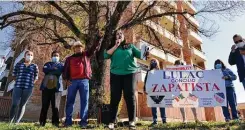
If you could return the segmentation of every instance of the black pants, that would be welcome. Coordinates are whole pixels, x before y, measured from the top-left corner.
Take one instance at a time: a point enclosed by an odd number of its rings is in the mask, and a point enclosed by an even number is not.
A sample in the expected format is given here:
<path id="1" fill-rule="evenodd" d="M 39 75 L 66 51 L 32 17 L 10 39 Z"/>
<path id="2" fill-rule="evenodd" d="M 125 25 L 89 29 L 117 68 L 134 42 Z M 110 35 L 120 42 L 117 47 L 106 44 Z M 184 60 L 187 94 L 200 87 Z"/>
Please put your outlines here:
<path id="1" fill-rule="evenodd" d="M 129 121 L 135 121 L 136 113 L 136 108 L 135 95 L 136 81 L 135 74 L 121 75 L 116 75 L 111 73 L 110 78 L 111 97 L 110 102 L 110 107 L 111 121 L 109 122 L 114 123 L 115 121 L 117 116 L 118 106 L 121 99 L 122 93 L 123 91 L 124 98 L 126 102 L 128 114 Z"/>
<path id="2" fill-rule="evenodd" d="M 56 92 L 55 89 L 44 89 L 42 92 L 42 107 L 39 120 L 40 124 L 44 126 L 46 123 L 47 115 L 50 103 L 51 101 L 52 113 L 52 124 L 57 125 L 59 124 L 59 114 L 57 106 L 56 107 L 55 92 Z"/>

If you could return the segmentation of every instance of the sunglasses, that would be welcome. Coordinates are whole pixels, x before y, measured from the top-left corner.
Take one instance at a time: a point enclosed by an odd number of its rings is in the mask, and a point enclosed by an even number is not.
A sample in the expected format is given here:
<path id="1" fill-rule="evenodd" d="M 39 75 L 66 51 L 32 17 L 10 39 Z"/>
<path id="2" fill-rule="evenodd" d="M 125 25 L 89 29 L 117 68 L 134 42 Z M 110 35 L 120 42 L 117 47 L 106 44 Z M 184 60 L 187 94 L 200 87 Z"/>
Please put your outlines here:
<path id="1" fill-rule="evenodd" d="M 242 42 L 243 42 L 243 40 L 242 40 L 235 41 L 236 44 Z"/>

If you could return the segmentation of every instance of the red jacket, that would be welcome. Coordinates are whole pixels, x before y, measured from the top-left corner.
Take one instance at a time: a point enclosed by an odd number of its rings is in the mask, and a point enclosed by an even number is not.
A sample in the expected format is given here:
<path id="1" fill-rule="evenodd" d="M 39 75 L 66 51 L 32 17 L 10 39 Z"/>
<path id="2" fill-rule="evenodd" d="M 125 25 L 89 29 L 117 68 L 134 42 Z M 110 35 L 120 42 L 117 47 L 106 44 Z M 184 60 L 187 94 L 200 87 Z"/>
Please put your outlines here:
<path id="1" fill-rule="evenodd" d="M 92 46 L 90 50 L 83 52 L 80 54 L 74 54 L 66 59 L 64 67 L 64 70 L 62 75 L 64 80 L 72 80 L 73 78 L 75 79 L 91 79 L 92 75 L 92 73 L 90 61 L 91 56 L 93 56 L 97 50 L 98 51 L 100 48 L 101 44 L 99 41 L 98 44 L 93 45 L 95 46 Z M 74 78 L 73 76 L 72 78 L 70 67 L 71 69 L 71 64 L 70 64 L 74 57 L 78 57 L 81 56 L 81 62 L 84 64 L 82 65 L 84 70 L 79 72 L 82 72 L 81 75 L 78 75 Z"/>

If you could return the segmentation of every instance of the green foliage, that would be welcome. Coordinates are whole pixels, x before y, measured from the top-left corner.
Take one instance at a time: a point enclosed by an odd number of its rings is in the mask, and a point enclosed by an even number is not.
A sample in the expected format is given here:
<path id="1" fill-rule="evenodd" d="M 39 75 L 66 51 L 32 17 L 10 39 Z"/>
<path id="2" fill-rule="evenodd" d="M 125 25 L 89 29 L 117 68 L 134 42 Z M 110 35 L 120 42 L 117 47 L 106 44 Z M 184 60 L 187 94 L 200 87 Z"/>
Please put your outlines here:
<path id="1" fill-rule="evenodd" d="M 154 130 L 174 130 L 178 129 L 185 130 L 244 130 L 245 128 L 245 122 L 243 121 L 239 122 L 235 121 L 229 123 L 221 122 L 214 122 L 194 123 L 189 123 L 185 124 L 178 122 L 174 123 L 170 123 L 164 124 L 164 125 L 160 123 L 154 127 L 147 127 L 152 123 L 148 121 L 140 121 L 136 123 L 137 127 L 137 130 L 145 130 L 149 129 Z M 49 123 L 44 127 L 42 127 L 38 126 L 38 123 L 21 123 L 17 125 L 11 124 L 13 125 L 9 125 L 9 124 L 5 122 L 1 122 L 0 125 L 0 129 L 3 130 L 56 130 L 61 129 L 53 126 Z M 105 126 L 103 125 L 89 124 L 89 126 L 91 129 L 100 130 L 104 130 L 105 128 Z M 61 128 L 64 130 L 78 130 L 82 129 L 77 125 L 74 125 L 71 127 L 65 128 Z M 116 129 L 121 130 L 126 130 L 128 129 L 125 125 L 124 127 L 121 126 Z"/>

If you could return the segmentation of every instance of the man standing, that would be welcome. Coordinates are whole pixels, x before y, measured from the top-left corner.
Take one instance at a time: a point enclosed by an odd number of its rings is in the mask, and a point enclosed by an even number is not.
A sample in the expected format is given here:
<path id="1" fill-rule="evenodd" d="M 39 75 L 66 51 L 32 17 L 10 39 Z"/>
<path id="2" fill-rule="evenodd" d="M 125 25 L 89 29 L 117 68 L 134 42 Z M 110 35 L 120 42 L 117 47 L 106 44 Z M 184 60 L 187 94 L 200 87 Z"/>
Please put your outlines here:
<path id="1" fill-rule="evenodd" d="M 68 88 L 67 96 L 66 109 L 66 115 L 65 126 L 71 126 L 72 124 L 72 116 L 75 99 L 77 91 L 79 91 L 80 95 L 80 116 L 81 120 L 80 125 L 81 127 L 86 128 L 87 126 L 88 110 L 89 92 L 89 79 L 91 78 L 92 74 L 90 62 L 90 57 L 100 48 L 101 42 L 99 42 L 93 46 L 90 50 L 84 51 L 85 47 L 80 41 L 76 41 L 73 45 L 72 48 L 74 52 L 74 54 L 66 59 L 65 66 L 64 65 L 63 79 L 65 80 L 69 87 Z"/>
<path id="2" fill-rule="evenodd" d="M 239 78 L 242 83 L 244 87 L 245 90 L 245 66 L 244 68 L 245 64 L 245 56 L 240 54 L 239 48 L 243 47 L 245 44 L 245 43 L 241 36 L 236 34 L 233 37 L 233 39 L 234 43 L 236 44 L 231 47 L 231 51 L 229 57 L 229 61 L 228 61 L 230 65 L 236 65 L 237 67 Z"/>

